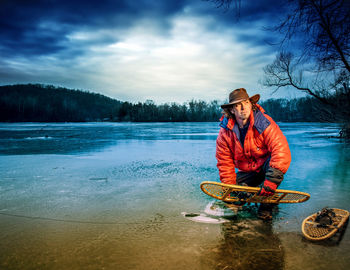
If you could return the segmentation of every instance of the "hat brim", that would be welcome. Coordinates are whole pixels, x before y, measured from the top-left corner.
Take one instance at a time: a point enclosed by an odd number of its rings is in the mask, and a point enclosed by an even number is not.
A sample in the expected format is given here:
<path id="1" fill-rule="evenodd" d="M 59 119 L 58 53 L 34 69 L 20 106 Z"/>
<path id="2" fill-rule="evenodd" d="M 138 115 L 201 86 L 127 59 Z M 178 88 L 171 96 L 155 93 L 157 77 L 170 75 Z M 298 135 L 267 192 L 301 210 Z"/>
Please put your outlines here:
<path id="1" fill-rule="evenodd" d="M 241 100 L 237 100 L 231 103 L 221 105 L 222 110 L 223 109 L 228 108 L 235 104 L 239 103 L 247 99 L 239 99 Z M 251 97 L 249 97 L 249 100 L 254 104 L 258 102 L 260 98 L 260 96 L 261 95 L 257 94 Z"/>

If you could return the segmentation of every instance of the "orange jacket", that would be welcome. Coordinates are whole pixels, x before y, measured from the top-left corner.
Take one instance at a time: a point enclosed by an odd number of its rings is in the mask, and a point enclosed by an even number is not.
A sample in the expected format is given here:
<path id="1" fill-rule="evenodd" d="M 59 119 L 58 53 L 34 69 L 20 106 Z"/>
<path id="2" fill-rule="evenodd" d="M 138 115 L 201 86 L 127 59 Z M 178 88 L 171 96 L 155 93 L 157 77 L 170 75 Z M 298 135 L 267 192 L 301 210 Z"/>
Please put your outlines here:
<path id="1" fill-rule="evenodd" d="M 236 184 L 236 177 L 235 168 L 241 171 L 247 172 L 260 170 L 266 160 L 271 157 L 269 164 L 270 167 L 279 171 L 285 174 L 291 162 L 291 155 L 287 140 L 278 126 L 271 117 L 266 114 L 264 110 L 260 105 L 256 104 L 257 110 L 251 112 L 249 127 L 244 142 L 244 149 L 239 139 L 240 135 L 238 125 L 235 120 L 222 117 L 220 125 L 221 127 L 216 143 L 216 150 L 217 166 L 219 170 L 220 178 L 221 182 L 229 184 Z"/>

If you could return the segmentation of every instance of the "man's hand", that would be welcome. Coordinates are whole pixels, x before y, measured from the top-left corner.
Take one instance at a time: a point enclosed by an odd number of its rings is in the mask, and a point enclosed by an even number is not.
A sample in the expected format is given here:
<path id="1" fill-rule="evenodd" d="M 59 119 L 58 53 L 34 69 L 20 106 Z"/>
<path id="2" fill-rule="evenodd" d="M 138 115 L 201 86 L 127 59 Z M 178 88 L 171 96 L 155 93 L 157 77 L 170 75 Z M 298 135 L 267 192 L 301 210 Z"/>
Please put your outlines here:
<path id="1" fill-rule="evenodd" d="M 277 184 L 274 183 L 266 179 L 263 184 L 263 185 L 258 193 L 259 196 L 266 196 L 266 197 L 274 195 L 275 191 L 277 188 Z"/>

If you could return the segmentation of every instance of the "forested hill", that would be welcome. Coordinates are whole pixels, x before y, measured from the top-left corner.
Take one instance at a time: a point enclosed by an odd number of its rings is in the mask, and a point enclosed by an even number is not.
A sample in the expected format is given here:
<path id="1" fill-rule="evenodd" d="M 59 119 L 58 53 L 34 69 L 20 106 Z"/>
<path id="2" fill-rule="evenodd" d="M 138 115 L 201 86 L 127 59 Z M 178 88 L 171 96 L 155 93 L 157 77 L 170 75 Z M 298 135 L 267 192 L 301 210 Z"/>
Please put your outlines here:
<path id="1" fill-rule="evenodd" d="M 121 106 L 121 102 L 99 94 L 91 93 L 77 90 L 73 90 L 51 86 L 35 84 L 0 86 L 0 121 L 41 122 L 63 122 L 92 121 L 101 120 L 105 118 L 111 118 L 114 112 Z"/>
<path id="2" fill-rule="evenodd" d="M 140 102 L 135 104 L 128 102 L 124 102 L 107 97 L 99 94 L 78 90 L 74 90 L 46 85 L 36 84 L 28 84 L 24 85 L 14 85 L 0 86 L 0 122 L 75 122 L 98 121 L 133 121 L 137 122 L 194 121 L 192 122 L 216 121 L 220 118 L 221 114 L 220 102 L 216 101 L 209 102 L 193 100 L 187 103 L 181 104 L 174 103 L 157 105 L 152 101 Z M 302 121 L 317 121 L 319 120 L 314 113 L 317 102 L 311 98 L 289 99 L 271 99 L 263 102 L 259 102 L 270 115 L 277 121 L 285 121 L 289 122 Z"/>

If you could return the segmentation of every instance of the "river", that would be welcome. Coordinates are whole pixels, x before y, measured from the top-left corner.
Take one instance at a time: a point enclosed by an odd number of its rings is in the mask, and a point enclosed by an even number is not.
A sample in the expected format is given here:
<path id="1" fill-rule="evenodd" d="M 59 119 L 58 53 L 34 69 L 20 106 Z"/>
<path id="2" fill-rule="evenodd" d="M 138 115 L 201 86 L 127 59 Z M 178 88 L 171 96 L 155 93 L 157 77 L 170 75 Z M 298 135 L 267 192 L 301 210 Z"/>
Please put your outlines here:
<path id="1" fill-rule="evenodd" d="M 303 239 L 301 225 L 304 218 L 326 206 L 350 210 L 350 144 L 336 138 L 338 128 L 337 124 L 311 123 L 278 123 L 288 140 L 292 154 L 292 163 L 280 188 L 303 191 L 311 194 L 311 198 L 306 202 L 298 204 L 281 204 L 271 223 L 262 222 L 256 218 L 254 207 L 247 211 L 240 212 L 228 222 L 221 224 L 198 223 L 185 218 L 181 212 L 202 213 L 208 204 L 215 201 L 200 190 L 199 186 L 202 181 L 219 181 L 215 157 L 215 140 L 219 130 L 217 123 L 0 123 L 0 269 L 7 269 L 318 269 L 348 269 L 350 265 L 350 235 L 348 231 L 337 241 L 316 244 Z"/>

